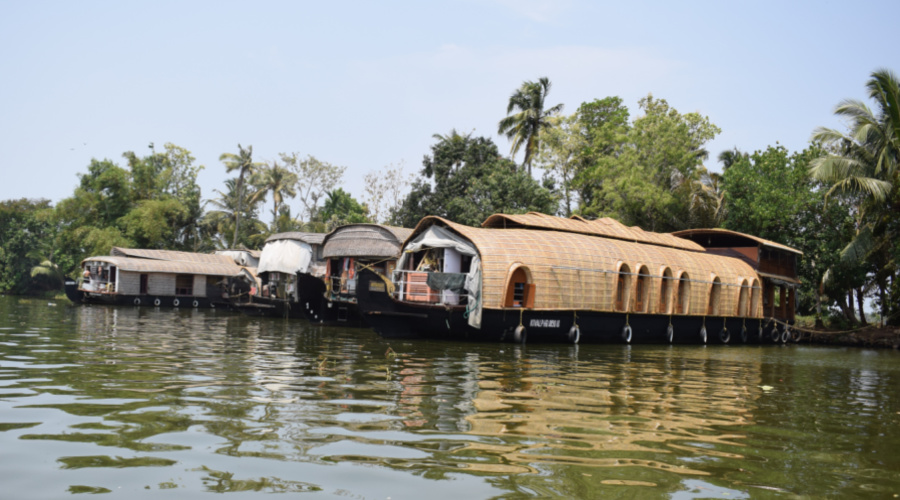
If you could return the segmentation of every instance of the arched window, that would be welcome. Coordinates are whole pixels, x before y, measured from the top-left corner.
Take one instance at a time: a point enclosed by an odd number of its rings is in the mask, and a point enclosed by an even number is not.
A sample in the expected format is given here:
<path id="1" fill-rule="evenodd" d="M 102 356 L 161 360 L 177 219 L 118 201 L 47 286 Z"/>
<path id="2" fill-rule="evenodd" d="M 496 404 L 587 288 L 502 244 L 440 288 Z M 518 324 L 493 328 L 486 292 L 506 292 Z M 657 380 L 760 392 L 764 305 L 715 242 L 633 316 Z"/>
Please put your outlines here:
<path id="1" fill-rule="evenodd" d="M 615 309 L 618 311 L 625 311 L 629 300 L 629 291 L 631 287 L 632 279 L 630 268 L 627 264 L 622 264 L 619 269 L 617 276 L 615 296 Z"/>
<path id="2" fill-rule="evenodd" d="M 641 266 L 636 277 L 635 297 L 634 312 L 646 312 L 649 301 L 649 293 L 650 289 L 649 282 L 649 272 L 646 266 Z"/>
<path id="3" fill-rule="evenodd" d="M 530 273 L 526 267 L 517 267 L 511 274 L 507 283 L 506 297 L 504 303 L 505 307 L 521 307 L 530 308 L 534 307 L 534 300 L 535 286 L 531 282 Z"/>
<path id="4" fill-rule="evenodd" d="M 708 315 L 718 315 L 721 293 L 721 282 L 718 277 L 714 277 L 712 284 L 710 288 L 709 299 L 707 311 Z"/>
<path id="5" fill-rule="evenodd" d="M 665 314 L 669 314 L 670 312 L 672 290 L 675 288 L 672 283 L 673 279 L 672 271 L 667 266 L 661 271 L 660 288 L 658 309 L 658 313 Z"/>
<path id="6" fill-rule="evenodd" d="M 744 317 L 748 316 L 749 308 L 749 302 L 750 288 L 748 284 L 747 280 L 742 280 L 739 291 L 738 304 L 736 314 L 737 312 L 737 316 L 740 316 Z"/>
<path id="7" fill-rule="evenodd" d="M 682 272 L 678 279 L 675 294 L 675 298 L 676 314 L 688 314 L 690 305 L 690 279 L 688 273 Z"/>
<path id="8" fill-rule="evenodd" d="M 755 317 L 759 314 L 760 299 L 761 293 L 760 284 L 758 280 L 754 279 L 751 285 L 750 296 L 750 308 L 748 316 Z"/>

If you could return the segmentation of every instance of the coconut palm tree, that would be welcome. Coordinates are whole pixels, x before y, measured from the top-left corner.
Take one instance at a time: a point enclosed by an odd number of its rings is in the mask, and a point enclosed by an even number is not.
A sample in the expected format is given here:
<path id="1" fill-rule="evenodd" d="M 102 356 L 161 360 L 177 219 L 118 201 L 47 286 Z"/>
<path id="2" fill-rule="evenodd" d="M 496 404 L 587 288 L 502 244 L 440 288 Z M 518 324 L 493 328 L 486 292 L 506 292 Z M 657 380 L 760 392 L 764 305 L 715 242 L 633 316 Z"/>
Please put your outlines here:
<path id="1" fill-rule="evenodd" d="M 527 167 L 529 175 L 531 175 L 531 161 L 540 148 L 540 130 L 550 126 L 549 118 L 562 110 L 564 105 L 558 104 L 545 110 L 545 100 L 552 84 L 547 77 L 542 77 L 536 82 L 526 81 L 510 96 L 507 109 L 507 116 L 499 122 L 498 133 L 505 135 L 512 142 L 511 155 L 515 156 L 520 149 L 524 148 L 523 167 Z"/>
<path id="2" fill-rule="evenodd" d="M 243 202 L 238 199 L 236 186 L 238 181 L 234 178 L 225 180 L 226 191 L 212 190 L 219 196 L 204 203 L 212 208 L 206 212 L 202 220 L 202 225 L 219 248 L 235 248 L 238 241 L 254 244 L 259 243 L 260 235 L 266 231 L 266 225 L 257 219 L 255 208 L 256 202 L 251 199 L 252 195 L 245 194 Z M 237 232 L 238 206 L 241 206 L 245 227 L 243 236 Z M 227 244 L 231 235 L 231 247 Z"/>
<path id="3" fill-rule="evenodd" d="M 812 139 L 831 147 L 832 152 L 811 162 L 811 176 L 831 186 L 827 194 L 829 197 L 839 193 L 850 194 L 856 201 L 857 234 L 841 253 L 844 263 L 856 263 L 868 260 L 877 265 L 876 279 L 882 291 L 882 304 L 889 302 L 884 296 L 887 282 L 896 283 L 896 261 L 890 256 L 900 236 L 897 222 L 900 211 L 900 193 L 897 188 L 900 181 L 900 81 L 891 70 L 880 69 L 872 73 L 866 85 L 868 96 L 876 103 L 873 111 L 861 100 L 847 99 L 837 105 L 835 114 L 848 120 L 850 128 L 847 134 L 828 128 L 816 128 Z M 900 294 L 900 290 L 895 289 L 894 294 Z"/>
<path id="4" fill-rule="evenodd" d="M 228 173 L 238 169 L 239 173 L 236 184 L 237 202 L 234 235 L 232 241 L 232 247 L 236 247 L 239 233 L 244 189 L 244 180 L 245 176 L 252 175 L 261 164 L 252 162 L 252 144 L 246 150 L 238 143 L 238 154 L 228 153 L 224 153 L 220 156 L 220 160 L 225 164 Z"/>
<path id="5" fill-rule="evenodd" d="M 260 199 L 268 193 L 271 192 L 273 200 L 273 219 L 272 228 L 276 228 L 279 211 L 279 207 L 284 201 L 284 197 L 292 198 L 297 195 L 296 186 L 298 179 L 297 174 L 273 161 L 271 164 L 263 168 L 253 179 L 254 186 L 257 190 L 253 195 L 251 200 L 256 201 Z"/>

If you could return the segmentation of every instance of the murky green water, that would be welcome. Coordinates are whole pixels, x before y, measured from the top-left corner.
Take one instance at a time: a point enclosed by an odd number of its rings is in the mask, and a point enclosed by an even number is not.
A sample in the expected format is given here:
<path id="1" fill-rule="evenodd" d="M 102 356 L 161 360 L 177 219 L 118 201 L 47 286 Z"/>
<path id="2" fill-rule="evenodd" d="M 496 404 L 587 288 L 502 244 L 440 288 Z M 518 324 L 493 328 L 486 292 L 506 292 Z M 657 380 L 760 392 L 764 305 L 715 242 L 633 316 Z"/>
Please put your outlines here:
<path id="1" fill-rule="evenodd" d="M 232 498 L 279 492 L 305 492 L 300 498 L 406 499 L 551 498 L 892 498 L 900 494 L 900 353 L 887 351 L 789 346 L 657 347 L 479 344 L 384 341 L 369 331 L 312 327 L 302 322 L 251 318 L 223 311 L 157 310 L 150 308 L 75 307 L 68 304 L 0 296 L 0 481 L 3 498 L 56 498 L 82 493 L 103 493 L 130 498 L 195 498 L 206 492 L 233 492 Z"/>

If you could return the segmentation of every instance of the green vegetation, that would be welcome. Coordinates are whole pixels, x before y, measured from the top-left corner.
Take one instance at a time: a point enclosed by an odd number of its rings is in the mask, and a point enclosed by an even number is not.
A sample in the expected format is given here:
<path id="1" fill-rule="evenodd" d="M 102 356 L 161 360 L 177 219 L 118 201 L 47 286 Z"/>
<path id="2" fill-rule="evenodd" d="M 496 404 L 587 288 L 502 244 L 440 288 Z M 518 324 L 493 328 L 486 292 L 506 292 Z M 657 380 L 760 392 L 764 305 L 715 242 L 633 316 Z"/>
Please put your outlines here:
<path id="1" fill-rule="evenodd" d="M 57 288 L 62 276 L 74 272 L 83 257 L 108 253 L 113 245 L 194 251 L 233 247 L 259 248 L 270 233 L 299 230 L 324 232 L 346 223 L 377 222 L 413 227 L 426 215 L 440 216 L 463 224 L 478 225 L 491 214 L 534 211 L 565 216 L 608 217 L 652 231 L 664 232 L 697 227 L 723 227 L 793 246 L 803 252 L 798 313 L 851 325 L 866 321 L 861 307 L 868 299 L 878 307 L 877 316 L 900 323 L 900 286 L 897 282 L 900 257 L 900 86 L 893 72 L 878 69 L 866 83 L 868 102 L 847 98 L 834 111 L 849 122 L 848 131 L 817 128 L 805 150 L 792 152 L 777 144 L 760 151 L 744 152 L 737 148 L 720 153 L 711 165 L 707 145 L 722 130 L 700 113 L 681 113 L 665 100 L 649 95 L 638 102 L 634 117 L 620 97 L 609 96 L 582 103 L 574 114 L 562 115 L 562 105 L 546 106 L 551 83 L 547 77 L 521 83 L 506 103 L 506 116 L 499 116 L 498 132 L 510 140 L 510 156 L 504 156 L 492 139 L 453 131 L 437 135 L 418 175 L 404 175 L 402 166 L 388 166 L 366 175 L 365 197 L 362 203 L 341 187 L 346 168 L 299 153 L 279 153 L 277 162 L 254 163 L 252 145 L 221 154 L 224 172 L 235 174 L 203 201 L 196 179 L 201 168 L 188 150 L 169 143 L 159 152 L 151 143 L 147 157 L 126 151 L 124 166 L 107 159 L 90 161 L 72 195 L 53 206 L 48 200 L 8 200 L 0 202 L 0 292 L 31 293 Z M 513 159 L 522 151 L 522 164 Z"/>

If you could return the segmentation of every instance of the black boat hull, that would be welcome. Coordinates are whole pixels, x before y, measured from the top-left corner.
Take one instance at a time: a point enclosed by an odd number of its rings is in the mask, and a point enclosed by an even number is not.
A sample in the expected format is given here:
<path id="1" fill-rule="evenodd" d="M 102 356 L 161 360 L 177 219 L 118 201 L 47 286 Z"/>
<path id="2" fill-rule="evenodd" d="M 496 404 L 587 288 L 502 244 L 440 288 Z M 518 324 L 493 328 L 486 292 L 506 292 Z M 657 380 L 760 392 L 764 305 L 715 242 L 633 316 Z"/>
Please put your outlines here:
<path id="1" fill-rule="evenodd" d="M 385 290 L 381 278 L 364 270 L 359 276 L 357 292 L 361 314 L 365 320 L 379 335 L 389 338 L 442 338 L 478 341 L 537 342 L 666 344 L 718 344 L 786 342 L 790 337 L 780 326 L 758 318 L 706 317 L 675 315 L 637 314 L 591 311 L 540 311 L 514 308 L 498 309 L 483 309 L 481 329 L 469 326 L 465 306 L 451 306 L 402 302 L 394 300 Z"/>
<path id="2" fill-rule="evenodd" d="M 299 303 L 307 319 L 310 323 L 332 326 L 341 326 L 357 328 L 368 327 L 360 314 L 357 303 L 339 300 L 329 300 L 326 296 L 327 289 L 323 280 L 308 274 L 298 274 Z"/>

